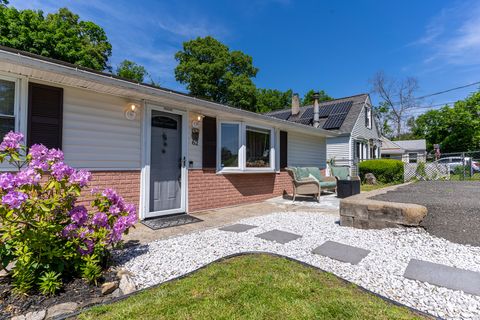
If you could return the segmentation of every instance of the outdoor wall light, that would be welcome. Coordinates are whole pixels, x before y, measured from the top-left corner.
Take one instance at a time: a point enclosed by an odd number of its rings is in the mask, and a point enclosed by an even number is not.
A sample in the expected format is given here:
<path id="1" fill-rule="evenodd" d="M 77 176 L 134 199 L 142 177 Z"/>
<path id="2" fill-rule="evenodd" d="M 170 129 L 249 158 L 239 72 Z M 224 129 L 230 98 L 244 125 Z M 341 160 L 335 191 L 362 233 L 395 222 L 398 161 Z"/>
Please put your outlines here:
<path id="1" fill-rule="evenodd" d="M 137 114 L 140 107 L 139 104 L 135 103 L 129 102 L 125 111 L 125 117 L 129 120 L 135 120 Z"/>

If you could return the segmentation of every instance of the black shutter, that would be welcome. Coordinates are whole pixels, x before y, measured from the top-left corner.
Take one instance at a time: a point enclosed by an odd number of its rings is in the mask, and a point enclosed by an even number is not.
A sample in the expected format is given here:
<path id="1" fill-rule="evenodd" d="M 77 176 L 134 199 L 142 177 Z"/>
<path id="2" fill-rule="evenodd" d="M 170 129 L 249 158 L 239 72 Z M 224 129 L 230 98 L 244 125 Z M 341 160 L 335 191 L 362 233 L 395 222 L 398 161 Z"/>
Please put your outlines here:
<path id="1" fill-rule="evenodd" d="M 203 117 L 203 137 L 202 168 L 216 168 L 216 162 L 217 140 L 217 129 L 216 118 L 210 117 Z"/>
<path id="2" fill-rule="evenodd" d="M 288 133 L 284 131 L 280 131 L 280 169 L 282 169 L 288 166 Z"/>
<path id="3" fill-rule="evenodd" d="M 62 130 L 63 108 L 63 89 L 34 83 L 29 83 L 28 120 L 28 146 L 35 144 L 42 144 L 49 148 L 62 148 Z"/>
<path id="4" fill-rule="evenodd" d="M 369 127 L 369 122 L 368 111 L 368 107 L 366 107 L 364 108 L 365 116 L 365 126 L 368 127 Z"/>

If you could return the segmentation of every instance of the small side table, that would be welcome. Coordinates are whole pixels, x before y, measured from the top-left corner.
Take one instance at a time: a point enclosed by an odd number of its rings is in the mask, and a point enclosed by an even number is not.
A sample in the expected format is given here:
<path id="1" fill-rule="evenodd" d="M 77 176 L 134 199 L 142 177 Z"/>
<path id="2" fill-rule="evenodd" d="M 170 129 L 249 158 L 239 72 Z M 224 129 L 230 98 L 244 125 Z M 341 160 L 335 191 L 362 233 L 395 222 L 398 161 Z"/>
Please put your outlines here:
<path id="1" fill-rule="evenodd" d="M 340 198 L 345 198 L 360 193 L 360 179 L 354 179 L 352 180 L 337 180 L 337 197 Z"/>

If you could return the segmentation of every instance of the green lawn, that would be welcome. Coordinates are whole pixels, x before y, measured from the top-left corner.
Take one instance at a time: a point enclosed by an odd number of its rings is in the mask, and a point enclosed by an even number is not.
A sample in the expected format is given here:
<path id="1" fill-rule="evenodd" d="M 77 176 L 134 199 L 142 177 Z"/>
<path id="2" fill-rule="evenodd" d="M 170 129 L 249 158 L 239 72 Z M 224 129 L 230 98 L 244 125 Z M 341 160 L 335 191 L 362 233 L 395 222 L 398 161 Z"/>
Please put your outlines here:
<path id="1" fill-rule="evenodd" d="M 260 254 L 232 258 L 210 265 L 188 277 L 168 283 L 133 296 L 125 300 L 109 305 L 96 307 L 80 315 L 79 319 L 139 319 L 143 320 L 152 319 L 360 319 L 425 319 L 404 308 L 392 305 L 373 295 L 364 292 L 353 285 L 347 284 L 333 275 L 283 258 Z"/>
<path id="2" fill-rule="evenodd" d="M 365 184 L 362 183 L 361 187 L 361 191 L 364 192 L 366 192 L 383 188 L 390 186 L 396 185 L 401 183 L 389 183 L 385 184 L 379 183 L 377 185 L 373 185 Z"/>

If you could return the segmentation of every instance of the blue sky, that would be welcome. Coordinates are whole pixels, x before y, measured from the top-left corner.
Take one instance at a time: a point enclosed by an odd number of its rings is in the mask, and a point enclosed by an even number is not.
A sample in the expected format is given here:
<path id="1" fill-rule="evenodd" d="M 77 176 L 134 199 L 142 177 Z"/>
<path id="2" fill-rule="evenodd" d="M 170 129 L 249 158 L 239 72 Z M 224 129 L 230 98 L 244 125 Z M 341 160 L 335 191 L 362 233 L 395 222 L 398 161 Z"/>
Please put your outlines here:
<path id="1" fill-rule="evenodd" d="M 260 69 L 255 82 L 258 87 L 286 90 L 290 88 L 302 94 L 311 88 L 322 89 L 336 98 L 370 91 L 369 81 L 375 72 L 382 70 L 389 76 L 399 78 L 410 76 L 418 78 L 420 87 L 419 96 L 474 82 L 480 81 L 480 1 L 411 0 L 385 1 L 297 1 L 291 0 L 165 1 L 98 0 L 84 1 L 52 0 L 11 0 L 10 4 L 18 8 L 41 9 L 50 13 L 64 6 L 79 14 L 82 19 L 94 21 L 105 29 L 113 46 L 112 67 L 125 58 L 143 64 L 163 87 L 185 91 L 184 87 L 176 82 L 174 76 L 174 53 L 181 49 L 182 42 L 200 36 L 212 35 L 233 49 L 243 51 L 253 57 L 254 65 Z M 438 104 L 463 98 L 478 87 L 470 87 L 425 100 L 424 104 Z"/>

